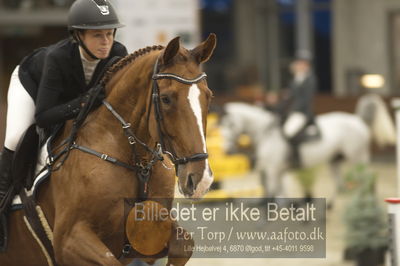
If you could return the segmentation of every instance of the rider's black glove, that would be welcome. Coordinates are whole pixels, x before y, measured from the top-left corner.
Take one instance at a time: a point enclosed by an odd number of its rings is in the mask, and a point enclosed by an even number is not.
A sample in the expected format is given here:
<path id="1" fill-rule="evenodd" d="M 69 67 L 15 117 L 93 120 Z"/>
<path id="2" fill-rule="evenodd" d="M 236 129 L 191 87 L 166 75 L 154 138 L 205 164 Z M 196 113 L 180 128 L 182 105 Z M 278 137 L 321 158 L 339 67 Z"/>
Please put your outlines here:
<path id="1" fill-rule="evenodd" d="M 94 109 L 101 105 L 103 100 L 105 99 L 105 91 L 103 86 L 98 85 L 94 87 L 93 87 L 86 92 L 82 98 L 82 104 L 84 105 L 89 104 L 91 109 Z"/>

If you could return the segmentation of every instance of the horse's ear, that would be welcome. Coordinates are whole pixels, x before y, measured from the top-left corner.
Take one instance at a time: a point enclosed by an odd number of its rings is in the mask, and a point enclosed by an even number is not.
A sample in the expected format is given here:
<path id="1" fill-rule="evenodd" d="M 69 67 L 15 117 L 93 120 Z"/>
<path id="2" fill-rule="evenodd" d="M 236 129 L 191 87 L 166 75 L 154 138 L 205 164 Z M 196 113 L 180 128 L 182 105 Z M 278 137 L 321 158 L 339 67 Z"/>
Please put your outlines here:
<path id="1" fill-rule="evenodd" d="M 208 61 L 212 54 L 216 46 L 216 35 L 212 32 L 205 41 L 191 51 L 192 54 L 195 58 L 198 63 L 199 64 Z"/>
<path id="2" fill-rule="evenodd" d="M 161 62 L 165 65 L 171 62 L 171 60 L 175 57 L 179 50 L 180 46 L 180 36 L 176 37 L 170 41 L 165 49 L 163 56 L 163 62 Z"/>

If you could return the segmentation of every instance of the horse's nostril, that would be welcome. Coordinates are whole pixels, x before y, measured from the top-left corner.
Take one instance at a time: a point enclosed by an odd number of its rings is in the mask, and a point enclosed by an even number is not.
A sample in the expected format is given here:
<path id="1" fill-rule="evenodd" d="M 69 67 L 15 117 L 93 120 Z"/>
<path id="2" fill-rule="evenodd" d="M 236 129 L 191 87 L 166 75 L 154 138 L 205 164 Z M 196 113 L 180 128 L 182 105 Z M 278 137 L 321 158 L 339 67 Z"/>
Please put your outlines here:
<path id="1" fill-rule="evenodd" d="M 192 173 L 188 175 L 187 182 L 187 187 L 190 191 L 194 192 L 195 191 L 197 187 L 197 183 L 195 179 L 196 175 Z"/>
<path id="2" fill-rule="evenodd" d="M 195 190 L 194 189 L 194 182 L 193 178 L 194 176 L 192 173 L 188 175 L 187 182 L 187 188 L 191 191 Z"/>

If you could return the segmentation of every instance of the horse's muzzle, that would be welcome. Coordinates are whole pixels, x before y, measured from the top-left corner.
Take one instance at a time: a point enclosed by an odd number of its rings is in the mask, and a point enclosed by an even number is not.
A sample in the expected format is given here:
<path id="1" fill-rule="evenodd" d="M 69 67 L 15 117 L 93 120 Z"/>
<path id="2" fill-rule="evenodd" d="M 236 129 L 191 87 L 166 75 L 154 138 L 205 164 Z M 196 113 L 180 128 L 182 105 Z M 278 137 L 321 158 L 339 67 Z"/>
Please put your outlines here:
<path id="1" fill-rule="evenodd" d="M 184 165 L 180 165 L 178 168 L 179 188 L 181 192 L 185 197 L 192 198 L 202 198 L 209 188 L 213 180 L 212 173 L 208 165 L 207 161 L 202 162 L 195 162 Z"/>

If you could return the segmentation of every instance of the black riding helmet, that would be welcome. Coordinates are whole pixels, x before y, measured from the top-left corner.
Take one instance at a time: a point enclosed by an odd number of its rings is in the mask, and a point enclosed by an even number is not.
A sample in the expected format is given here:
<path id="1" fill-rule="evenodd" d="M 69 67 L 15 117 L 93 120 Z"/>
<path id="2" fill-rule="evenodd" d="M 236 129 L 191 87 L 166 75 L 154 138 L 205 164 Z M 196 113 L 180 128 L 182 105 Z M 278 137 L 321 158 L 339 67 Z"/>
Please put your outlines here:
<path id="1" fill-rule="evenodd" d="M 68 28 L 70 33 L 73 37 L 84 50 L 94 59 L 99 59 L 91 53 L 80 39 L 79 34 L 77 34 L 77 30 L 98 29 L 115 29 L 114 34 L 117 28 L 123 27 L 124 25 L 120 23 L 118 16 L 114 8 L 109 1 L 105 0 L 76 0 L 72 5 L 69 11 L 68 18 Z"/>

